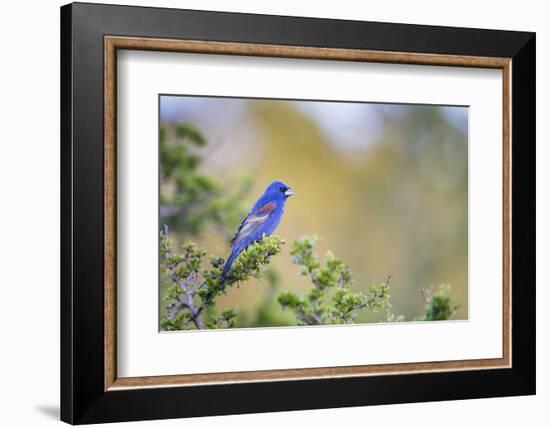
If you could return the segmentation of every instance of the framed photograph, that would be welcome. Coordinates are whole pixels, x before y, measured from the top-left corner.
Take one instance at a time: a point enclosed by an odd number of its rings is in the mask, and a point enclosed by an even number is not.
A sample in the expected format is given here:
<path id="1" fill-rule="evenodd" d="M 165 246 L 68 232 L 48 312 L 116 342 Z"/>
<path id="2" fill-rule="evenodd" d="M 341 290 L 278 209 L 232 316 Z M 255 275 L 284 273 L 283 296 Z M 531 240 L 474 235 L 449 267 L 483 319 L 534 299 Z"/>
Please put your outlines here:
<path id="1" fill-rule="evenodd" d="M 535 37 L 533 33 L 75 3 L 61 7 L 61 190 L 62 194 L 61 373 L 61 419 L 75 424 L 535 394 Z"/>

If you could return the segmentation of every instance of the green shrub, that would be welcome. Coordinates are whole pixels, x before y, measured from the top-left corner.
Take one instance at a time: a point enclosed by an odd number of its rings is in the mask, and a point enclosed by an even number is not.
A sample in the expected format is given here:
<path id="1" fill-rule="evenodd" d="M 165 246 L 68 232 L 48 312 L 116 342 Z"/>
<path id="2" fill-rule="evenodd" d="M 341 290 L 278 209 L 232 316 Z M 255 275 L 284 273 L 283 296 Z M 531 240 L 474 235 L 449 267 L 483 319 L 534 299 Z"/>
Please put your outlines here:
<path id="1" fill-rule="evenodd" d="M 228 288 L 252 277 L 260 278 L 263 270 L 269 263 L 271 258 L 279 253 L 284 241 L 277 236 L 263 237 L 262 240 L 251 245 L 236 259 L 229 273 L 225 278 L 220 277 L 225 260 L 217 256 L 210 256 L 207 265 L 204 261 L 207 252 L 189 240 L 181 246 L 181 252 L 176 254 L 172 249 L 168 236 L 168 227 L 160 235 L 160 257 L 161 275 L 165 276 L 171 282 L 164 299 L 167 303 L 165 315 L 160 322 L 162 330 L 177 330 L 234 327 L 237 314 L 233 309 L 224 310 L 220 315 L 215 315 L 215 299 L 226 293 Z M 208 309 L 209 316 L 205 315 Z"/>

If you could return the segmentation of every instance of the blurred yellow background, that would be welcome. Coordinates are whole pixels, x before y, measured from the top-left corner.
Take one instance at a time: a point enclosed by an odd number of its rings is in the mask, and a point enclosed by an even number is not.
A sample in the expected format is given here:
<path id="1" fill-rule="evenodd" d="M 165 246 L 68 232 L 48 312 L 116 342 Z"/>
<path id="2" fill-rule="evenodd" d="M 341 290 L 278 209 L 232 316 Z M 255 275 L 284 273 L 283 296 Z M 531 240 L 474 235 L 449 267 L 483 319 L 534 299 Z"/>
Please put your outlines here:
<path id="1" fill-rule="evenodd" d="M 370 283 L 382 283 L 391 274 L 390 293 L 394 313 L 412 319 L 423 312 L 424 303 L 420 290 L 448 282 L 451 286 L 451 296 L 458 309 L 453 319 L 466 319 L 468 315 L 468 107 L 246 99 L 162 95 L 160 102 L 160 120 L 163 125 L 190 123 L 203 134 L 208 144 L 200 150 L 204 160 L 200 169 L 236 188 L 239 177 L 249 176 L 254 186 L 241 202 L 246 212 L 273 179 L 283 180 L 297 192 L 288 200 L 282 222 L 275 233 L 285 239 L 287 244 L 271 264 L 276 271 L 281 289 L 303 291 L 312 286 L 308 279 L 298 275 L 299 268 L 291 263 L 290 241 L 301 235 L 317 234 L 322 239 L 317 249 L 320 257 L 329 249 L 348 264 L 353 274 L 355 291 L 364 290 Z M 233 307 L 239 312 L 238 326 L 264 325 L 258 314 L 259 309 L 273 299 L 275 291 L 264 281 L 252 280 L 217 300 L 218 309 Z M 210 253 L 227 257 L 229 246 L 224 236 L 213 227 L 196 237 L 174 236 L 179 241 L 190 237 Z M 282 325 L 293 322 L 293 315 L 271 304 L 270 322 Z M 372 314 L 363 312 L 356 322 L 369 322 L 384 319 L 386 314 Z"/>

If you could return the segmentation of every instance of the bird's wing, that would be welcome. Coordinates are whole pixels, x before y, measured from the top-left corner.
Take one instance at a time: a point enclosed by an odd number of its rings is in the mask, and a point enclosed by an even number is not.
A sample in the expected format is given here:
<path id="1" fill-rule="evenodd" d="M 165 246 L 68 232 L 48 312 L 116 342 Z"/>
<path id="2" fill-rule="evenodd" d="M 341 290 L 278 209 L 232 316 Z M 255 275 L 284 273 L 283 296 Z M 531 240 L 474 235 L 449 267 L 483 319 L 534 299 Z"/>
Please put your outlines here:
<path id="1" fill-rule="evenodd" d="M 232 246 L 251 234 L 256 231 L 275 210 L 276 206 L 275 202 L 271 202 L 264 205 L 253 212 L 248 214 L 239 227 L 235 235 L 231 241 Z"/>

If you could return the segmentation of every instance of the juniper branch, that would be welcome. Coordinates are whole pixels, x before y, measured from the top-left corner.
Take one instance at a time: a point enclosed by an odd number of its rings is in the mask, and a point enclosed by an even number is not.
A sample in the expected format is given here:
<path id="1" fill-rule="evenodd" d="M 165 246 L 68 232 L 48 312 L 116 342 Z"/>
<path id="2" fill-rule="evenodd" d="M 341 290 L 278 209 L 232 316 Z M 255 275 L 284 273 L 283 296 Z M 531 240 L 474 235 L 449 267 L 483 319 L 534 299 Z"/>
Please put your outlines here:
<path id="1" fill-rule="evenodd" d="M 160 236 L 161 258 L 161 271 L 170 281 L 172 285 L 169 289 L 166 298 L 168 302 L 166 309 L 166 316 L 161 319 L 161 327 L 166 330 L 216 328 L 233 326 L 237 314 L 231 309 L 224 311 L 218 316 L 214 315 L 209 319 L 205 320 L 203 316 L 207 309 L 214 310 L 216 298 L 226 293 L 229 288 L 252 277 L 260 278 L 265 268 L 270 262 L 272 257 L 279 253 L 284 242 L 281 238 L 275 236 L 265 237 L 248 247 L 235 261 L 227 277 L 222 280 L 221 275 L 221 270 L 225 262 L 223 258 L 215 256 L 210 257 L 208 265 L 204 266 L 203 260 L 206 255 L 206 251 L 190 241 L 183 243 L 180 254 L 175 254 L 168 238 L 168 230 L 166 225 Z"/>

